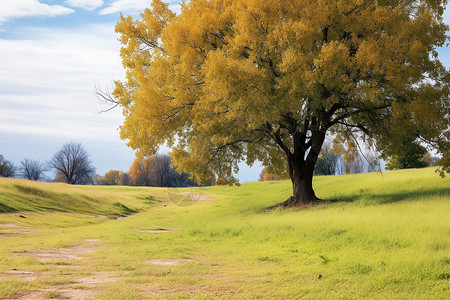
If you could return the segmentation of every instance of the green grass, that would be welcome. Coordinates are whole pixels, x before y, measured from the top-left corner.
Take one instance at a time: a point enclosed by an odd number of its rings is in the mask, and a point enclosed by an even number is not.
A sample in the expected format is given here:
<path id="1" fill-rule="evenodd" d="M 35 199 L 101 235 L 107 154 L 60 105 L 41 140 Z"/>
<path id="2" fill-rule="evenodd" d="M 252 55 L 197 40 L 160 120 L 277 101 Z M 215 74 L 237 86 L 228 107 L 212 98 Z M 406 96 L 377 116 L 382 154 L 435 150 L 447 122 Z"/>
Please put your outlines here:
<path id="1" fill-rule="evenodd" d="M 323 204 L 305 209 L 279 209 L 269 212 L 261 212 L 262 208 L 284 201 L 291 193 L 290 182 L 284 181 L 243 184 L 239 187 L 220 187 L 198 188 L 197 192 L 205 193 L 216 200 L 190 205 L 188 200 L 181 204 L 167 189 L 116 187 L 77 187 L 0 179 L 0 201 L 9 213 L 0 215 L 0 233 L 14 230 L 2 228 L 1 222 L 33 227 L 33 234 L 0 237 L 5 242 L 0 244 L 0 272 L 16 269 L 39 273 L 38 280 L 30 281 L 0 277 L 0 298 L 8 298 L 30 290 L 47 289 L 57 283 L 75 289 L 77 280 L 94 272 L 107 272 L 121 279 L 97 286 L 97 299 L 138 299 L 145 298 L 168 299 L 368 299 L 450 299 L 450 179 L 442 179 L 431 169 L 423 169 L 341 176 L 318 177 L 313 181 L 317 196 L 326 200 Z M 76 261 L 40 262 L 24 253 L 31 250 L 67 247 L 85 244 L 84 239 L 99 239 L 94 252 L 87 254 L 85 259 Z M 89 215 L 115 216 L 124 213 L 122 205 L 137 212 L 132 218 L 120 220 L 93 218 Z M 145 262 L 154 259 L 191 259 L 178 265 L 153 265 Z M 142 229 L 172 230 L 166 233 L 142 233 Z M 58 198 L 49 193 L 68 196 L 59 206 Z M 47 298 L 60 295 L 56 291 L 47 291 Z M 78 199 L 82 204 L 70 203 L 70 199 Z M 24 210 L 30 211 L 21 219 Z M 168 204 L 164 207 L 158 200 Z"/>
<path id="2" fill-rule="evenodd" d="M 143 209 L 153 202 L 157 202 L 151 196 L 148 189 L 128 187 L 104 187 L 82 186 L 73 186 L 61 183 L 49 183 L 35 182 L 17 179 L 0 178 L 0 213 L 23 212 L 41 212 L 46 211 L 98 215 L 102 215 L 110 217 L 125 216 Z M 127 205 L 121 203 L 126 201 Z"/>

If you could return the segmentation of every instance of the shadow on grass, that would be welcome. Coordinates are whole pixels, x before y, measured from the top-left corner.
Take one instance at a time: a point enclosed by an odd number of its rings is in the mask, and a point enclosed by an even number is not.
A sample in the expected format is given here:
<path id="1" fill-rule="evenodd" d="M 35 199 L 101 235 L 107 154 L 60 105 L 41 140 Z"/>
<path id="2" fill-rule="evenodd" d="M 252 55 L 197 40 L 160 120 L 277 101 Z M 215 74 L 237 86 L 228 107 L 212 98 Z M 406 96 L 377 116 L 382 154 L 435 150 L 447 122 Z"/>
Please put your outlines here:
<path id="1" fill-rule="evenodd" d="M 1 203 L 0 204 L 0 213 L 17 212 L 18 210 L 5 204 Z"/>
<path id="2" fill-rule="evenodd" d="M 134 209 L 132 209 L 119 202 L 114 202 L 116 203 L 112 204 L 120 209 L 122 214 L 125 215 L 129 215 L 135 213 L 139 212 L 138 211 Z"/>
<path id="3" fill-rule="evenodd" d="M 361 189 L 360 194 L 355 194 L 347 195 L 341 198 L 329 199 L 319 199 L 310 203 L 288 206 L 290 205 L 285 205 L 286 201 L 267 207 L 258 209 L 259 214 L 273 211 L 279 208 L 284 209 L 301 209 L 299 210 L 307 209 L 318 206 L 325 206 L 329 204 L 340 203 L 346 203 L 359 202 L 363 205 L 380 205 L 406 201 L 415 201 L 435 197 L 447 197 L 450 201 L 450 187 L 440 188 L 414 190 L 402 190 L 390 193 L 382 194 L 378 194 Z"/>
<path id="4" fill-rule="evenodd" d="M 450 197 L 450 187 L 448 188 L 441 188 L 427 189 L 407 191 L 397 191 L 392 193 L 386 194 L 376 194 L 369 192 L 363 191 L 359 194 L 355 194 L 347 196 L 342 198 L 334 199 L 323 199 L 320 203 L 327 203 L 350 202 L 363 201 L 369 204 L 386 204 L 399 202 L 404 201 L 415 201 L 422 198 L 431 197 Z"/>

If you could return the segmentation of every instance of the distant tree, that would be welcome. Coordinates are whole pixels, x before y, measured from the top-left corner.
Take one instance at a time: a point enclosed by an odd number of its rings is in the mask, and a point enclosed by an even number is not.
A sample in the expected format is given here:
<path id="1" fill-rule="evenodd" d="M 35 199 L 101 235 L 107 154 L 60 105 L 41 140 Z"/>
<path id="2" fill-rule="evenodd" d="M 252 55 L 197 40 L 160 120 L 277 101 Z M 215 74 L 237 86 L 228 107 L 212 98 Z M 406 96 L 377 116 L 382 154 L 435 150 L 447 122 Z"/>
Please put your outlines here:
<path id="1" fill-rule="evenodd" d="M 11 162 L 7 160 L 0 154 L 0 177 L 14 177 L 15 175 L 16 170 L 14 164 Z"/>
<path id="2" fill-rule="evenodd" d="M 422 158 L 422 161 L 425 162 L 428 167 L 434 167 L 438 165 L 439 158 L 431 155 L 428 151 L 427 153 L 424 154 Z"/>
<path id="3" fill-rule="evenodd" d="M 269 172 L 268 168 L 266 167 L 264 167 L 260 174 L 259 181 L 272 181 L 281 180 L 281 178 L 280 176 Z"/>
<path id="4" fill-rule="evenodd" d="M 45 172 L 47 171 L 47 167 L 42 163 L 35 160 L 25 159 L 21 161 L 21 165 L 19 169 L 19 171 L 22 177 L 29 180 L 37 181 L 42 179 Z"/>
<path id="5" fill-rule="evenodd" d="M 189 173 L 185 172 L 178 173 L 177 169 L 172 164 L 171 166 L 169 175 L 169 179 L 167 183 L 167 187 L 185 187 L 198 186 L 197 182 L 192 179 L 191 178 Z M 203 185 L 213 185 L 214 181 L 214 180 L 211 179 L 206 181 Z"/>
<path id="6" fill-rule="evenodd" d="M 75 143 L 71 142 L 64 145 L 63 148 L 54 155 L 49 162 L 49 165 L 56 170 L 56 176 L 55 180 L 65 182 L 69 184 L 88 184 L 94 182 L 95 168 L 92 166 L 87 153 L 80 143 Z"/>
<path id="7" fill-rule="evenodd" d="M 133 185 L 140 186 L 155 186 L 155 170 L 153 167 L 155 163 L 155 159 L 150 156 L 146 157 L 137 157 L 133 162 L 129 170 L 130 178 Z"/>
<path id="8" fill-rule="evenodd" d="M 131 182 L 129 173 L 127 173 L 120 171 L 119 176 L 120 174 L 120 185 L 124 185 L 125 186 L 130 185 Z"/>
<path id="9" fill-rule="evenodd" d="M 117 185 L 121 184 L 121 178 L 120 174 L 121 172 L 117 170 L 109 170 L 102 178 L 102 185 Z"/>
<path id="10" fill-rule="evenodd" d="M 380 159 L 378 155 L 373 152 L 368 152 L 365 157 L 366 157 L 368 165 L 368 169 L 367 167 L 368 172 L 377 172 L 381 171 Z"/>
<path id="11" fill-rule="evenodd" d="M 325 144 L 322 149 L 317 161 L 315 168 L 315 172 L 314 173 L 318 175 L 335 175 L 338 165 L 340 158 L 339 153 L 337 154 L 332 150 L 329 144 Z"/>
<path id="12" fill-rule="evenodd" d="M 166 154 L 157 154 L 153 156 L 154 162 L 153 168 L 155 169 L 153 175 L 155 176 L 154 180 L 156 184 L 156 186 L 163 187 L 167 187 L 169 184 L 170 176 L 176 174 L 171 174 L 172 162 L 172 160 L 170 156 Z"/>
<path id="13" fill-rule="evenodd" d="M 393 145 L 388 149 L 383 152 L 383 158 L 388 160 L 386 165 L 386 169 L 391 170 L 395 169 L 418 168 L 422 168 L 427 166 L 427 163 L 423 161 L 423 157 L 427 152 L 426 148 L 421 145 L 415 141 L 415 137 L 410 134 L 405 134 L 402 138 L 398 144 Z"/>
<path id="14" fill-rule="evenodd" d="M 54 182 L 66 182 L 65 175 L 61 172 L 58 171 L 54 179 Z M 96 176 L 98 175 L 94 175 L 94 179 Z M 99 178 L 101 178 L 100 174 L 99 176 L 98 174 Z"/>
<path id="15" fill-rule="evenodd" d="M 93 178 L 94 184 L 95 185 L 102 185 L 103 176 L 99 175 L 100 174 L 96 174 L 91 178 Z M 57 181 L 56 179 L 55 177 L 55 181 Z"/>
<path id="16" fill-rule="evenodd" d="M 129 175 L 131 184 L 139 186 L 175 187 L 179 187 L 194 186 L 198 184 L 195 181 L 191 180 L 189 173 L 184 172 L 178 173 L 176 169 L 172 164 L 172 160 L 170 156 L 165 154 L 158 154 L 154 156 L 142 157 L 136 158 L 129 170 Z"/>

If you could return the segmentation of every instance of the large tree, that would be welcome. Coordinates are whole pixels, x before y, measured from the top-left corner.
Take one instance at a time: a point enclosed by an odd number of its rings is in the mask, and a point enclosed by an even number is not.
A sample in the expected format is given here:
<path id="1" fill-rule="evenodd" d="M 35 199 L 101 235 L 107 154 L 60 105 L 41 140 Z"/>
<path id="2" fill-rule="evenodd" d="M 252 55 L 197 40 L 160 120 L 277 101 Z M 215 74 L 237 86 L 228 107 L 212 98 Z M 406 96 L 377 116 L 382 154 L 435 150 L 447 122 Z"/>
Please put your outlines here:
<path id="1" fill-rule="evenodd" d="M 442 17 L 447 0 L 272 0 L 194 0 L 183 2 L 180 15 L 174 14 L 164 2 L 154 0 L 137 21 L 123 15 L 116 28 L 123 46 L 121 54 L 128 80 L 115 82 L 114 101 L 122 106 L 126 118 L 120 136 L 142 155 L 155 154 L 159 146 L 166 144 L 174 149 L 171 154 L 177 166 L 188 171 L 198 179 L 216 177 L 232 183 L 240 160 L 250 165 L 258 160 L 273 170 L 287 170 L 293 184 L 293 196 L 283 203 L 287 206 L 304 204 L 317 200 L 312 184 L 314 167 L 327 134 L 351 139 L 357 135 L 375 140 L 379 149 L 387 148 L 406 131 L 431 144 L 446 157 L 449 153 L 448 73 L 439 60 L 436 49 L 444 44 L 448 27 Z"/>
<path id="2" fill-rule="evenodd" d="M 95 173 L 95 168 L 93 167 L 88 154 L 81 144 L 72 142 L 66 144 L 56 153 L 54 155 L 49 162 L 49 166 L 53 168 L 56 172 L 58 181 L 62 181 L 71 184 L 87 184 L 92 181 L 92 178 Z"/>

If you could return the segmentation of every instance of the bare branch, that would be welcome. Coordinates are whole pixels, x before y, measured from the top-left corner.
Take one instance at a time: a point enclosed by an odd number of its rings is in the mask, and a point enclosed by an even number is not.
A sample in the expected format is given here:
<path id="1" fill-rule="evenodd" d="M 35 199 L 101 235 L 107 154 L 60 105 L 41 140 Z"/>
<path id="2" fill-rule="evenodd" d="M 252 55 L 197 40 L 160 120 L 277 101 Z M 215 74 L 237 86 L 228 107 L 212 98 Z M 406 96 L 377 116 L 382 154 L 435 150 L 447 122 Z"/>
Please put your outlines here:
<path id="1" fill-rule="evenodd" d="M 119 104 L 119 103 L 115 98 L 109 88 L 106 88 L 106 90 L 104 90 L 97 86 L 94 86 L 93 94 L 97 97 L 98 101 L 99 104 L 110 106 L 107 109 L 99 111 L 98 114 L 104 113 L 110 111 L 120 105 Z"/>

